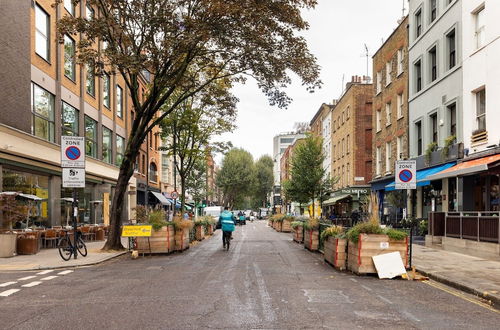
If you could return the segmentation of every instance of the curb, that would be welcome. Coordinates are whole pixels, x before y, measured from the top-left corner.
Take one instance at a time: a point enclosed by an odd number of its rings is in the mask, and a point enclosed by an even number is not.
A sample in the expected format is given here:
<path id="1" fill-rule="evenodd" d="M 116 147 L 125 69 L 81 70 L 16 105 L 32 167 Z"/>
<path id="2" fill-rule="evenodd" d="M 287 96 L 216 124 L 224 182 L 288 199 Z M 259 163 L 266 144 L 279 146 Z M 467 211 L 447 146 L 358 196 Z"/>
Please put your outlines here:
<path id="1" fill-rule="evenodd" d="M 113 259 L 123 255 L 130 252 L 126 250 L 118 253 L 112 256 L 107 257 L 104 259 L 92 262 L 84 263 L 75 265 L 63 266 L 65 265 L 57 266 L 44 266 L 40 267 L 22 268 L 0 269 L 0 272 L 6 272 L 23 271 L 46 270 L 66 269 L 69 268 L 76 268 L 80 267 L 97 265 Z"/>
<path id="2" fill-rule="evenodd" d="M 491 302 L 492 307 L 499 308 L 500 306 L 500 297 L 492 295 L 490 295 L 486 292 L 482 292 L 478 290 L 468 286 L 461 283 L 455 282 L 448 279 L 442 276 L 436 275 L 425 271 L 416 267 L 416 271 L 431 279 L 449 286 L 459 290 L 467 293 L 472 294 L 480 298 L 485 299 Z"/>

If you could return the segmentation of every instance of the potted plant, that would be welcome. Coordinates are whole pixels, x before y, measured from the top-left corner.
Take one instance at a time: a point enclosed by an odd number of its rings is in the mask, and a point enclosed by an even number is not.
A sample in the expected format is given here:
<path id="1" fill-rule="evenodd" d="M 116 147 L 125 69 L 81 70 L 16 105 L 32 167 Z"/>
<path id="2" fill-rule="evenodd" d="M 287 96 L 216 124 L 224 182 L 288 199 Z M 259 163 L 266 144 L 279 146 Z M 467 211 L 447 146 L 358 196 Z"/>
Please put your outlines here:
<path id="1" fill-rule="evenodd" d="M 199 218 L 194 222 L 195 232 L 195 239 L 198 241 L 202 241 L 205 237 L 205 219 L 201 218 Z"/>
<path id="2" fill-rule="evenodd" d="M 392 252 L 400 252 L 404 265 L 408 266 L 408 241 L 406 232 L 390 228 L 382 228 L 376 220 L 372 218 L 369 222 L 365 222 L 359 223 L 353 227 L 347 232 L 348 244 L 348 269 L 358 274 L 377 273 L 373 262 L 372 257 L 380 254 L 384 254 Z"/>
<path id="3" fill-rule="evenodd" d="M 175 230 L 175 251 L 183 251 L 189 248 L 190 238 L 189 233 L 190 235 L 190 229 L 193 228 L 194 223 L 190 220 L 183 220 L 180 216 L 176 216 L 172 222 L 174 226 Z"/>
<path id="4" fill-rule="evenodd" d="M 291 227 L 293 231 L 293 239 L 294 241 L 299 243 L 303 243 L 304 239 L 304 233 L 303 229 L 304 221 L 301 221 L 297 220 L 299 221 L 294 221 L 291 223 Z"/>
<path id="5" fill-rule="evenodd" d="M 203 224 L 205 232 L 205 235 L 213 235 L 214 227 L 215 223 L 216 225 L 216 220 L 214 217 L 210 216 L 206 215 L 208 216 L 204 216 L 200 217 L 200 219 Z"/>
<path id="6" fill-rule="evenodd" d="M 444 145 L 441 152 L 442 152 L 442 157 L 444 161 L 447 157 L 448 159 L 450 147 L 456 142 L 456 136 L 454 135 L 449 135 L 445 140 Z"/>
<path id="7" fill-rule="evenodd" d="M 273 221 L 273 227 L 275 230 L 279 232 L 282 231 L 282 225 L 284 220 L 286 216 L 281 214 L 277 215 L 275 215 Z"/>
<path id="8" fill-rule="evenodd" d="M 139 223 L 152 225 L 153 230 L 152 231 L 151 237 L 136 237 L 137 250 L 141 253 L 169 253 L 173 251 L 175 247 L 174 238 L 174 229 L 171 223 L 166 221 L 166 212 L 160 209 L 150 212 L 143 213 L 141 209 L 138 213 L 142 214 L 137 219 Z M 146 218 L 148 220 L 143 222 Z"/>
<path id="9" fill-rule="evenodd" d="M 425 152 L 425 159 L 427 164 L 429 165 L 431 162 L 432 157 L 432 153 L 438 149 L 438 145 L 436 142 L 432 142 L 428 144 L 426 149 Z"/>
<path id="10" fill-rule="evenodd" d="M 292 216 L 288 216 L 287 214 L 282 220 L 281 227 L 281 231 L 283 232 L 287 232 L 287 233 L 292 231 L 291 224 L 294 220 L 294 217 Z"/>
<path id="11" fill-rule="evenodd" d="M 304 229 L 304 247 L 309 250 L 312 251 L 317 251 L 319 247 L 319 221 L 316 217 L 311 217 L 306 220 L 303 225 Z"/>
<path id="12" fill-rule="evenodd" d="M 320 237 L 323 243 L 324 249 L 324 260 L 333 266 L 337 269 L 342 270 L 346 269 L 347 245 L 347 240 L 345 234 L 344 227 L 334 225 L 322 231 Z"/>
<path id="13" fill-rule="evenodd" d="M 1 193 L 0 198 L 0 257 L 11 257 L 16 255 L 17 234 L 13 230 L 13 223 L 23 220 L 27 214 L 24 206 L 20 205 L 16 199 L 17 193 Z"/>

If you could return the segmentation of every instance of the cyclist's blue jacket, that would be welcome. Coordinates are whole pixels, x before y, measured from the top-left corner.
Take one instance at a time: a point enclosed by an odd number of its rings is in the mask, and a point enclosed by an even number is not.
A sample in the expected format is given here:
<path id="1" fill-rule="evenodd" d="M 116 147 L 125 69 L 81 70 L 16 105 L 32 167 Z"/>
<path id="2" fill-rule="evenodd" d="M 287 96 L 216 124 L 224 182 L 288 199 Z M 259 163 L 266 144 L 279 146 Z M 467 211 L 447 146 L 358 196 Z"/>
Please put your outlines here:
<path id="1" fill-rule="evenodd" d="M 221 213 L 219 220 L 221 223 L 221 227 L 222 231 L 224 231 L 233 232 L 235 229 L 235 225 L 233 215 L 232 213 L 226 210 Z"/>

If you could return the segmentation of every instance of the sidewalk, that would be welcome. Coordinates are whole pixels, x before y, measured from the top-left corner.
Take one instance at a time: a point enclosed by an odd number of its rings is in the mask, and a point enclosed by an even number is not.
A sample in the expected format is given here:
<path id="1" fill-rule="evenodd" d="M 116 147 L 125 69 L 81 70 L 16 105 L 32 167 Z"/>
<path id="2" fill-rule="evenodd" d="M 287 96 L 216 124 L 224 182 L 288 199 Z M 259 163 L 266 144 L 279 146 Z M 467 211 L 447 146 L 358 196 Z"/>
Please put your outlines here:
<path id="1" fill-rule="evenodd" d="M 127 253 L 127 251 L 119 251 L 108 253 L 102 252 L 101 249 L 104 245 L 106 241 L 101 241 L 97 242 L 86 242 L 88 253 L 87 257 L 78 256 L 76 260 L 72 258 L 68 261 L 64 261 L 60 256 L 58 250 L 54 248 L 48 249 L 43 249 L 35 255 L 20 255 L 9 258 L 0 258 L 0 271 L 18 271 L 33 270 L 52 269 L 85 266 L 98 264 Z M 122 244 L 126 247 L 127 241 L 122 239 Z"/>
<path id="2" fill-rule="evenodd" d="M 500 258 L 497 260 L 486 259 L 462 254 L 438 249 L 435 249 L 413 244 L 413 264 L 420 273 L 434 280 L 478 296 L 491 301 L 495 306 L 500 306 Z"/>

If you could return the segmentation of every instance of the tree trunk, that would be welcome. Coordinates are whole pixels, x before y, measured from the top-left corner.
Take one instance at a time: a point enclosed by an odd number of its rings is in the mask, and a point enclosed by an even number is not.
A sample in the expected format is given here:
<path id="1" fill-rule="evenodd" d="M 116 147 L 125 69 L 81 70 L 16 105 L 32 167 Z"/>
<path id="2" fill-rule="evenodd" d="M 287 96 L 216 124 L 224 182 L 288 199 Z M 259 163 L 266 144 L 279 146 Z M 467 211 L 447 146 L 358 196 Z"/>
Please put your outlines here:
<path id="1" fill-rule="evenodd" d="M 185 206 L 185 196 L 186 192 L 185 183 L 185 177 L 183 176 L 181 176 L 181 209 L 181 213 L 184 212 Z"/>

